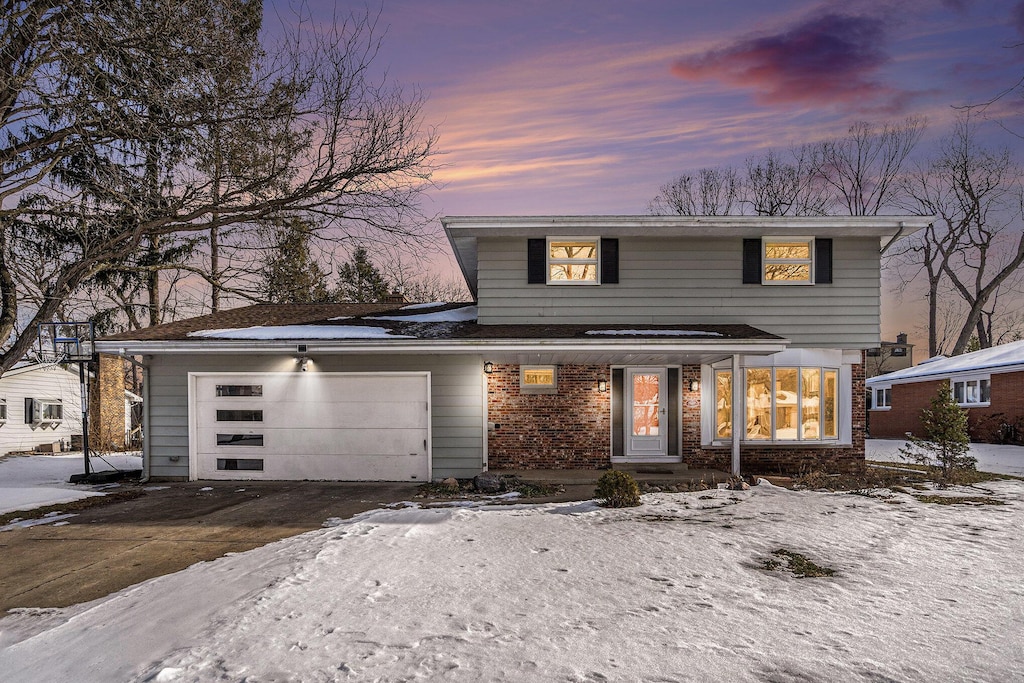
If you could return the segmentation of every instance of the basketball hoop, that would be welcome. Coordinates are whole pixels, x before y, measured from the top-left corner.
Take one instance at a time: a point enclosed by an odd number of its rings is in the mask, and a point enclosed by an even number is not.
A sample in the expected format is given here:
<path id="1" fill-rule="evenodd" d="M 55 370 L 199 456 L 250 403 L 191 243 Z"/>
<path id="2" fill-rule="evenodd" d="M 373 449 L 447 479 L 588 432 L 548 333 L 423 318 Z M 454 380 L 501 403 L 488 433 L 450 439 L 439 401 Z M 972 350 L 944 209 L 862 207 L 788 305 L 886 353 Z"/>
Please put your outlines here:
<path id="1" fill-rule="evenodd" d="M 93 321 L 80 322 L 64 321 L 46 323 L 40 323 L 38 327 L 39 345 L 39 358 L 45 362 L 66 363 L 73 362 L 82 363 L 91 361 L 93 354 L 95 330 Z"/>

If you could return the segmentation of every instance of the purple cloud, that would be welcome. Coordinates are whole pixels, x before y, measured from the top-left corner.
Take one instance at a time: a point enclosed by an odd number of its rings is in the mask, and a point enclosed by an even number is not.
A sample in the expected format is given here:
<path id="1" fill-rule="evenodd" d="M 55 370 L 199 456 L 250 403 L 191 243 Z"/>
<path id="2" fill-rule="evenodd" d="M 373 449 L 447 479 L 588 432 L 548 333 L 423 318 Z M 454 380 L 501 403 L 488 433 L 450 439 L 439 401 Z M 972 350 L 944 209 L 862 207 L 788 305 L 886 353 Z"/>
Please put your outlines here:
<path id="1" fill-rule="evenodd" d="M 818 104 L 840 102 L 878 103 L 879 99 L 890 99 L 894 94 L 890 88 L 874 80 L 873 75 L 891 59 L 881 45 L 884 34 L 884 23 L 881 19 L 828 14 L 804 22 L 782 33 L 746 38 L 728 46 L 679 60 L 673 66 L 673 73 L 686 80 L 716 79 L 725 83 L 755 90 L 757 101 L 767 104 L 794 103 Z"/>

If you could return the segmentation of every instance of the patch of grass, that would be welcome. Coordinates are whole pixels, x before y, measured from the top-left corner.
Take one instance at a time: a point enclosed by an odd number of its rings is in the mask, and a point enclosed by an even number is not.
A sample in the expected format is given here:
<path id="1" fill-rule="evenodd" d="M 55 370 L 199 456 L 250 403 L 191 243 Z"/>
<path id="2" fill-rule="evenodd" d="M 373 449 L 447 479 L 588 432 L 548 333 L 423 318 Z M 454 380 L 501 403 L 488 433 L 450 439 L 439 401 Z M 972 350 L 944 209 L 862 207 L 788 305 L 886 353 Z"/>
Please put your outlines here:
<path id="1" fill-rule="evenodd" d="M 801 554 L 785 549 L 779 549 L 772 552 L 773 558 L 765 559 L 762 563 L 762 568 L 769 571 L 784 569 L 789 570 L 798 578 L 832 577 L 836 572 L 831 568 L 820 566 Z"/>
<path id="2" fill-rule="evenodd" d="M 115 491 L 102 496 L 93 496 L 65 503 L 45 506 L 26 511 L 16 511 L 0 514 L 0 525 L 5 525 L 16 519 L 24 520 L 33 519 L 40 519 L 53 512 L 78 512 L 91 508 L 136 499 L 146 494 L 142 489 L 125 489 Z"/>
<path id="3" fill-rule="evenodd" d="M 922 502 L 943 505 L 1006 505 L 1005 501 L 990 497 L 984 496 L 951 496 L 929 495 L 915 495 L 916 499 Z"/>
<path id="4" fill-rule="evenodd" d="M 446 499 L 485 498 L 496 494 L 482 494 L 473 490 L 472 479 L 459 480 L 459 487 L 449 486 L 439 482 L 430 482 L 421 484 L 418 488 L 417 498 Z M 556 483 L 534 482 L 524 481 L 513 475 L 502 476 L 503 484 L 502 493 L 518 492 L 521 498 L 532 498 L 549 496 L 564 492 L 564 486 Z"/>

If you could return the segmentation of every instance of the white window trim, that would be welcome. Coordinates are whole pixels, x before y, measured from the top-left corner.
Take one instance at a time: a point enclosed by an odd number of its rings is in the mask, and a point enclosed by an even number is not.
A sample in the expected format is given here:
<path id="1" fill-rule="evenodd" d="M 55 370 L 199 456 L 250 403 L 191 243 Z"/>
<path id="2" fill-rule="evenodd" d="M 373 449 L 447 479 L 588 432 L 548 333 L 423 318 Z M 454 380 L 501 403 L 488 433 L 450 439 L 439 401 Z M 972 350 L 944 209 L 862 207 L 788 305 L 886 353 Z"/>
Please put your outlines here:
<path id="1" fill-rule="evenodd" d="M 9 410 L 6 398 L 0 398 L 0 412 L 2 412 L 2 415 L 0 415 L 0 426 L 6 423 L 9 416 L 8 412 Z"/>
<path id="2" fill-rule="evenodd" d="M 558 365 L 520 365 L 520 394 L 558 394 Z M 526 372 L 532 370 L 552 371 L 553 385 L 545 385 L 527 384 L 525 381 Z"/>
<path id="3" fill-rule="evenodd" d="M 32 420 L 31 424 L 54 424 L 61 423 L 64 419 L 64 405 L 61 399 L 33 399 L 32 404 Z M 42 417 L 46 407 L 52 405 L 57 405 L 61 407 L 61 417 L 56 419 Z M 35 419 L 38 414 L 39 419 Z"/>
<path id="4" fill-rule="evenodd" d="M 546 284 L 550 285 L 569 286 L 591 286 L 601 284 L 600 260 L 601 239 L 597 236 L 548 236 L 546 240 L 545 263 L 545 272 Z M 590 242 L 595 242 L 595 256 L 591 259 L 555 259 L 551 257 L 551 243 L 563 241 Z M 595 280 L 552 280 L 551 275 L 551 265 L 584 265 L 593 263 L 595 271 Z"/>
<path id="5" fill-rule="evenodd" d="M 814 260 L 815 248 L 813 236 L 763 236 L 761 247 L 761 279 L 762 285 L 800 286 L 813 285 L 815 276 L 815 267 Z M 768 259 L 767 254 L 767 245 L 770 243 L 787 242 L 807 242 L 810 256 L 806 259 Z M 808 277 L 807 281 L 787 280 L 769 280 L 765 277 L 767 266 L 771 264 L 804 264 L 808 264 Z"/>
<path id="6" fill-rule="evenodd" d="M 743 383 L 741 414 L 746 416 L 746 371 L 750 369 L 771 369 L 773 379 L 775 369 L 796 367 L 798 370 L 818 368 L 822 371 L 837 371 L 837 379 L 836 411 L 837 417 L 837 436 L 828 438 L 787 440 L 741 438 L 741 443 L 745 446 L 755 446 L 762 445 L 784 447 L 828 446 L 847 447 L 851 445 L 849 422 L 851 417 L 849 401 L 843 397 L 849 396 L 851 379 L 849 367 L 845 365 L 817 364 L 810 363 L 796 364 L 786 361 L 794 358 L 779 359 L 777 364 L 762 363 L 760 357 L 752 363 L 742 365 Z M 732 442 L 730 438 L 718 438 L 717 433 L 715 402 L 713 399 L 707 412 L 702 407 L 702 445 L 716 447 L 728 446 Z M 715 371 L 728 371 L 728 368 L 705 365 L 702 368 L 702 392 L 706 391 L 714 397 Z M 707 433 L 713 435 L 711 439 L 706 438 Z M 802 398 L 802 372 L 800 376 Z"/>
<path id="7" fill-rule="evenodd" d="M 871 411 L 886 411 L 891 410 L 891 395 L 890 398 L 890 403 L 883 406 L 878 406 L 877 396 L 879 391 L 883 392 L 888 389 L 891 393 L 892 384 L 886 385 L 872 385 L 869 389 L 872 393 L 872 404 Z"/>
<path id="8" fill-rule="evenodd" d="M 974 375 L 968 375 L 953 377 L 950 378 L 950 390 L 955 399 L 955 384 L 961 382 L 965 384 L 965 398 L 966 396 L 966 383 L 974 381 L 979 381 L 979 398 L 980 396 L 980 380 L 987 380 L 989 383 L 989 390 L 991 399 L 991 374 L 976 374 Z M 991 404 L 991 400 L 987 401 L 971 402 L 957 402 L 957 405 L 964 408 L 972 408 L 989 407 Z"/>

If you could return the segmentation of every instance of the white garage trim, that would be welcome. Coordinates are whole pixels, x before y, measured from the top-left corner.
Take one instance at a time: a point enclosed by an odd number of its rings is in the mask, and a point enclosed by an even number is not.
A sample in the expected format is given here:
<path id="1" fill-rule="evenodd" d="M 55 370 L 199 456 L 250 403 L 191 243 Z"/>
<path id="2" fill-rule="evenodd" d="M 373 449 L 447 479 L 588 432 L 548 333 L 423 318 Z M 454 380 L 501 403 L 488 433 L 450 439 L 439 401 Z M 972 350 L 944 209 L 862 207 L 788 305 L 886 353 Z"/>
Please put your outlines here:
<path id="1" fill-rule="evenodd" d="M 312 372 L 188 372 L 189 479 L 340 480 L 430 481 L 432 465 L 430 372 Z M 240 393 L 227 393 L 227 387 L 242 387 Z M 249 386 L 260 388 L 248 396 Z"/>

